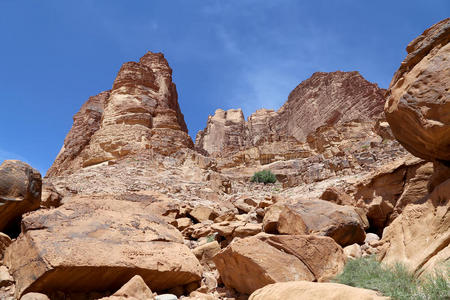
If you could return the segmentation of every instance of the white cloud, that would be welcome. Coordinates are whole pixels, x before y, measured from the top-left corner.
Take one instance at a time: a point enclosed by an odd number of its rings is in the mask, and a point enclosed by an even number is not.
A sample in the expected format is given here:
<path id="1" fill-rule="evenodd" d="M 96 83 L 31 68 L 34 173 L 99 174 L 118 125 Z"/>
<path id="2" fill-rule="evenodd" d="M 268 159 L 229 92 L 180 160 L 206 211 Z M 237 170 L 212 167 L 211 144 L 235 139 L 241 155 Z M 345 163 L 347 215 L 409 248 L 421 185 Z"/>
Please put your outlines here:
<path id="1" fill-rule="evenodd" d="M 233 55 L 242 56 L 243 54 L 238 43 L 226 29 L 223 25 L 217 25 L 217 35 L 219 39 L 223 45 L 224 49 L 230 54 Z"/>

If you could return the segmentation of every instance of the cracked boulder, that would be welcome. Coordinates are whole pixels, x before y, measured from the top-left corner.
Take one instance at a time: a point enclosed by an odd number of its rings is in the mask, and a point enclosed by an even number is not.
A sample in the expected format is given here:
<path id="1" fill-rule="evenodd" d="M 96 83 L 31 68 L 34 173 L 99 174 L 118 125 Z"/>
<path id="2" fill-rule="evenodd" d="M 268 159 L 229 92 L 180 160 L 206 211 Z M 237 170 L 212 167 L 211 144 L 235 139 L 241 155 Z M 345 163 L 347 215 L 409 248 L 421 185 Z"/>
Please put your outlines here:
<path id="1" fill-rule="evenodd" d="M 38 209 L 40 205 L 42 181 L 40 173 L 25 163 L 17 160 L 5 160 L 0 166 L 0 231 L 3 231 L 12 225 L 11 223 L 20 218 L 24 213 Z"/>
<path id="2" fill-rule="evenodd" d="M 213 258 L 222 280 L 226 287 L 234 289 L 241 293 L 248 294 L 271 283 L 302 280 L 309 281 L 322 281 L 332 278 L 342 270 L 345 260 L 342 248 L 331 238 L 309 235 L 286 235 L 280 236 L 264 234 L 241 239 L 235 239 L 232 243 Z"/>
<path id="3" fill-rule="evenodd" d="M 364 214 L 354 207 L 338 205 L 327 201 L 309 199 L 307 200 L 299 200 L 291 204 L 276 204 L 270 207 L 266 213 L 263 222 L 263 227 L 265 231 L 269 233 L 292 234 L 313 234 L 332 237 L 336 242 L 342 246 L 350 245 L 354 243 L 363 243 L 365 238 L 365 229 L 368 225 Z"/>
<path id="4" fill-rule="evenodd" d="M 140 275 L 152 291 L 159 291 L 185 285 L 201 280 L 202 268 L 197 259 L 183 242 L 182 233 L 152 212 L 152 203 L 127 201 L 106 195 L 80 197 L 64 198 L 64 205 L 55 209 L 37 211 L 25 217 L 22 222 L 23 233 L 6 251 L 4 260 L 16 282 L 16 297 L 29 292 L 49 293 L 53 291 L 74 292 L 82 293 L 112 291 L 117 290 L 135 275 Z"/>

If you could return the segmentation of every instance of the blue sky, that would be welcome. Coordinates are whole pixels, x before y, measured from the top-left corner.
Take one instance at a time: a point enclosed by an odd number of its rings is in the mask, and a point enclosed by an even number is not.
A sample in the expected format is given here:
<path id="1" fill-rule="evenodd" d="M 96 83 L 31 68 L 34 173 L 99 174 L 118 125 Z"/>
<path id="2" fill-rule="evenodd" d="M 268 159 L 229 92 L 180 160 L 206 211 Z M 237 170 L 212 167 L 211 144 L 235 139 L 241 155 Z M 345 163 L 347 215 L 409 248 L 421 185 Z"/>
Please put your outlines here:
<path id="1" fill-rule="evenodd" d="M 367 79 L 386 88 L 406 53 L 405 48 L 410 41 L 431 25 L 450 15 L 450 0 L 418 1 L 355 1 L 235 0 L 141 0 L 82 0 L 72 1 L 50 0 L 30 1 L 0 0 L 0 96 L 1 106 L 0 129 L 0 161 L 11 158 L 25 160 L 44 174 L 55 158 L 72 123 L 72 117 L 89 97 L 110 88 L 122 62 L 138 60 L 147 50 L 164 53 L 174 71 L 174 80 L 177 85 L 180 105 L 192 137 L 206 125 L 207 117 L 217 109 L 242 108 L 247 116 L 260 107 L 279 109 L 293 88 L 316 71 L 357 70 Z"/>

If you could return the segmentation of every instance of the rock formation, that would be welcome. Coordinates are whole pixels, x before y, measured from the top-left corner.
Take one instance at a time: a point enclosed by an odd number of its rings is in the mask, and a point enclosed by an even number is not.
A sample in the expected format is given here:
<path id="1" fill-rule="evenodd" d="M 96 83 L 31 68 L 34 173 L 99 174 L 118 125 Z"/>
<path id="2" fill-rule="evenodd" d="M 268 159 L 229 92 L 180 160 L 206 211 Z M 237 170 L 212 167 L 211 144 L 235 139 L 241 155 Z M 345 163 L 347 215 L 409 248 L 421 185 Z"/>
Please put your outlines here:
<path id="1" fill-rule="evenodd" d="M 145 152 L 158 153 L 166 155 L 171 154 L 181 148 L 192 148 L 193 144 L 187 133 L 187 128 L 177 100 L 176 86 L 172 81 L 172 70 L 162 54 L 149 52 L 137 62 L 130 62 L 123 64 L 115 80 L 111 91 L 107 91 L 90 98 L 74 117 L 74 125 L 65 140 L 64 145 L 52 166 L 49 170 L 47 176 L 56 176 L 65 173 L 69 173 L 81 168 L 111 160 L 122 158 L 127 155 Z"/>
<path id="2" fill-rule="evenodd" d="M 195 148 L 187 132 L 169 65 L 163 55 L 149 52 L 137 62 L 128 62 L 122 66 L 111 89 L 89 99 L 74 117 L 74 123 L 42 186 L 39 173 L 22 162 L 8 161 L 0 166 L 0 231 L 0 295 L 2 299 L 177 299 L 217 300 L 224 299 L 284 299 L 295 297 L 363 299 L 385 299 L 375 292 L 327 282 L 343 269 L 346 260 L 376 254 L 386 264 L 403 262 L 418 275 L 430 272 L 450 257 L 450 222 L 448 214 L 450 191 L 450 166 L 448 156 L 448 59 L 449 23 L 449 18 L 435 25 L 407 47 L 409 54 L 392 81 L 386 104 L 387 122 L 382 114 L 385 92 L 355 72 L 316 73 L 293 90 L 279 111 L 264 109 L 256 111 L 246 121 L 241 110 L 218 110 L 208 120 L 207 127 L 197 135 Z M 250 182 L 251 174 L 262 169 L 271 170 L 277 177 L 277 183 L 267 185 Z M 412 157 L 399 143 L 419 157 Z M 16 232 L 8 231 L 10 224 L 15 225 Z"/>
<path id="3" fill-rule="evenodd" d="M 331 278 L 339 273 L 343 266 L 345 261 L 342 249 L 332 239 L 325 237 L 294 235 L 279 236 L 260 235 L 233 242 L 213 259 L 225 285 L 245 294 L 250 294 L 259 288 L 271 283 L 300 280 L 315 281 L 323 281 Z"/>
<path id="4" fill-rule="evenodd" d="M 391 298 L 379 296 L 375 291 L 365 289 L 352 287 L 336 283 L 318 283 L 302 281 L 293 281 L 291 282 L 277 283 L 268 285 L 256 291 L 250 296 L 249 300 L 261 300 L 284 299 L 298 299 L 307 300 L 326 299 L 367 300 L 386 300 Z"/>
<path id="5" fill-rule="evenodd" d="M 7 227 L 14 227 L 20 223 L 21 215 L 27 212 L 35 210 L 39 208 L 41 199 L 41 192 L 42 182 L 40 173 L 27 164 L 20 161 L 12 160 L 8 160 L 3 162 L 0 166 L 0 230 L 4 231 L 5 230 L 12 229 Z M 16 224 L 11 224 L 15 221 Z"/>
<path id="6" fill-rule="evenodd" d="M 302 199 L 289 204 L 284 204 L 278 203 L 269 207 L 265 213 L 263 222 L 264 230 L 269 233 L 290 234 L 313 234 L 332 237 L 339 245 L 344 246 L 350 245 L 354 243 L 363 243 L 365 239 L 365 229 L 369 224 L 365 218 L 365 214 L 359 215 L 351 206 L 342 206 L 326 201 L 315 199 Z"/>
<path id="7" fill-rule="evenodd" d="M 425 194 L 422 199 L 413 202 L 406 206 L 401 214 L 385 230 L 381 242 L 383 247 L 379 257 L 386 263 L 402 262 L 418 275 L 430 272 L 444 262 L 450 260 L 450 218 L 448 214 L 450 197 L 450 96 L 450 19 L 446 19 L 434 25 L 409 44 L 407 48 L 407 56 L 394 76 L 389 88 L 388 97 L 385 108 L 386 115 L 395 136 L 412 154 L 433 162 L 433 173 L 428 175 L 428 189 L 431 193 L 425 193 L 424 183 L 420 184 L 421 195 Z M 432 167 L 430 162 L 428 168 Z"/>
<path id="8" fill-rule="evenodd" d="M 404 147 L 414 155 L 430 161 L 437 160 L 450 161 L 450 63 L 449 59 L 450 53 L 450 17 L 434 25 L 410 43 L 406 49 L 408 54 L 393 78 L 390 85 L 385 110 L 386 117 L 390 124 L 395 137 L 401 142 Z"/>
<path id="9" fill-rule="evenodd" d="M 321 126 L 326 125 L 330 126 L 354 120 L 372 120 L 379 116 L 382 111 L 384 102 L 384 91 L 375 84 L 368 82 L 357 72 L 338 72 L 329 73 L 317 72 L 297 86 L 290 94 L 286 103 L 277 111 L 262 109 L 255 112 L 245 121 L 241 109 L 232 109 L 225 111 L 218 109 L 213 116 L 209 116 L 206 128 L 197 134 L 196 147 L 210 154 L 216 154 L 226 152 L 233 152 L 240 149 L 253 147 L 266 143 L 291 139 L 299 141 L 305 141 L 307 136 Z"/>
<path id="10" fill-rule="evenodd" d="M 19 295 L 28 292 L 40 292 L 54 289 L 66 291 L 82 292 L 116 290 L 134 275 L 140 274 L 153 290 L 159 291 L 201 280 L 202 270 L 199 262 L 184 243 L 180 232 L 158 217 L 152 208 L 152 203 L 157 199 L 149 197 L 147 201 L 134 202 L 102 196 L 91 196 L 66 199 L 66 204 L 56 209 L 39 211 L 24 218 L 22 222 L 23 233 L 6 251 L 5 262 L 16 280 L 16 290 Z"/>
<path id="11" fill-rule="evenodd" d="M 78 169 L 83 165 L 78 157 L 89 143 L 92 136 L 100 127 L 105 105 L 111 91 L 106 91 L 94 96 L 90 97 L 87 102 L 83 104 L 80 110 L 73 118 L 73 124 L 71 129 L 64 140 L 64 144 L 53 164 L 47 173 L 47 176 L 52 176 L 61 173 L 65 170 Z"/>

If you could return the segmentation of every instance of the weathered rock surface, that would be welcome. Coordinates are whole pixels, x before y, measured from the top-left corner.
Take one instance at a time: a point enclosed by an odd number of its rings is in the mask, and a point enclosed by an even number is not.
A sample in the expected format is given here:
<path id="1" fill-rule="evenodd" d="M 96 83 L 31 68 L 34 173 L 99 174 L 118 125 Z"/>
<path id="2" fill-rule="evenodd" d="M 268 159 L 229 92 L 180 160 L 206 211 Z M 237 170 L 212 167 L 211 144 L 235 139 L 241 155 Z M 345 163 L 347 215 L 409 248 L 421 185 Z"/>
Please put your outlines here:
<path id="1" fill-rule="evenodd" d="M 133 154 L 145 152 L 167 155 L 171 154 L 182 148 L 193 148 L 193 143 L 187 133 L 187 128 L 178 104 L 176 87 L 172 80 L 172 71 L 162 53 L 147 53 L 137 62 L 126 62 L 119 71 L 111 91 L 105 92 L 90 98 L 74 118 L 74 124 L 65 141 L 64 145 L 54 163 L 48 172 L 47 176 L 56 176 L 65 173 L 70 173 L 80 168 L 101 163 Z"/>
<path id="2" fill-rule="evenodd" d="M 347 258 L 353 259 L 360 258 L 362 255 L 362 251 L 360 245 L 359 245 L 355 243 L 355 244 L 350 245 L 343 248 L 344 254 L 345 254 Z"/>
<path id="3" fill-rule="evenodd" d="M 57 207 L 61 205 L 62 196 L 57 191 L 55 187 L 50 182 L 46 182 L 44 181 L 42 188 L 41 203 L 41 207 L 49 208 L 53 207 Z"/>
<path id="4" fill-rule="evenodd" d="M 302 235 L 278 236 L 262 234 L 256 236 L 235 240 L 226 248 L 213 258 L 225 286 L 233 288 L 242 293 L 249 294 L 268 284 L 278 282 L 302 280 L 313 281 L 322 281 L 333 277 L 342 269 L 345 260 L 342 248 L 329 237 L 308 236 Z"/>
<path id="5" fill-rule="evenodd" d="M 429 162 L 405 159 L 406 151 L 394 140 L 388 124 L 380 114 L 383 109 L 383 90 L 365 80 L 356 72 L 316 73 L 297 87 L 280 110 L 258 110 L 245 121 L 242 110 L 219 110 L 210 118 L 204 131 L 198 133 L 194 150 L 180 110 L 170 68 L 162 55 L 148 52 L 139 62 L 124 63 L 111 90 L 89 99 L 74 118 L 74 125 L 47 177 L 41 205 L 44 209 L 24 216 L 22 235 L 6 250 L 5 261 L 16 281 L 17 296 L 30 292 L 43 292 L 52 298 L 53 292 L 95 294 L 103 297 L 120 288 L 126 292 L 112 298 L 134 297 L 131 290 L 147 291 L 147 286 L 154 290 L 201 299 L 238 298 L 231 288 L 247 295 L 267 284 L 292 280 L 324 281 L 334 276 L 342 269 L 346 256 L 340 246 L 352 245 L 346 251 L 351 258 L 382 252 L 387 262 L 402 240 L 395 226 L 379 241 L 365 241 L 365 229 L 370 225 L 380 231 L 391 222 L 409 222 L 408 214 L 417 213 L 417 219 L 431 221 L 430 231 L 438 246 L 426 245 L 429 259 L 422 265 L 427 268 L 446 253 L 445 238 L 441 241 L 440 227 L 431 220 L 431 209 L 409 210 L 410 205 L 422 206 L 429 190 L 434 190 L 434 208 L 442 222 L 448 222 L 440 207 L 449 193 L 444 181 L 447 171 L 445 162 L 434 161 L 434 176 Z M 273 185 L 260 185 L 248 182 L 249 176 L 263 168 L 271 169 L 280 181 Z M 136 274 L 142 277 L 142 289 L 121 287 Z M 268 235 L 262 230 L 284 235 Z M 426 247 L 418 242 L 415 247 Z"/>
<path id="6" fill-rule="evenodd" d="M 450 99 L 450 43 L 450 19 L 446 19 L 434 25 L 409 44 L 407 48 L 408 55 L 392 79 L 385 108 L 386 117 L 396 138 L 414 155 L 433 162 L 415 168 L 414 188 L 410 194 L 414 197 L 425 195 L 418 201 L 409 201 L 401 214 L 384 230 L 379 249 L 379 256 L 386 264 L 403 263 L 418 275 L 428 273 L 450 259 L 450 221 L 448 212 L 450 205 Z"/>
<path id="7" fill-rule="evenodd" d="M 17 222 L 24 213 L 38 209 L 40 205 L 42 181 L 40 173 L 25 163 L 15 160 L 6 160 L 0 166 L 0 230 L 4 230 L 9 226 L 13 226 L 12 222 Z"/>
<path id="8" fill-rule="evenodd" d="M 381 246 L 380 258 L 387 264 L 403 263 L 418 275 L 430 272 L 434 269 L 450 259 L 450 216 L 448 212 L 450 205 L 450 178 L 436 188 L 433 192 L 424 202 L 408 205 L 399 216 L 393 221 L 391 225 L 385 228 L 382 240 L 383 246 Z"/>
<path id="9" fill-rule="evenodd" d="M 14 283 L 14 279 L 12 277 L 9 273 L 8 269 L 4 266 L 2 266 L 4 265 L 0 266 L 0 287 L 2 287 L 10 285 Z"/>
<path id="10" fill-rule="evenodd" d="M 373 176 L 363 179 L 355 185 L 355 190 L 353 195 L 355 203 L 353 205 L 363 208 L 370 222 L 371 228 L 381 234 L 384 228 L 397 217 L 408 204 L 422 201 L 428 194 L 428 184 L 433 173 L 433 163 L 427 163 L 422 160 L 409 155 L 391 164 L 388 164 L 377 170 Z"/>
<path id="11" fill-rule="evenodd" d="M 59 174 L 68 169 L 77 169 L 82 167 L 81 159 L 77 158 L 89 143 L 92 136 L 100 127 L 105 105 L 110 95 L 110 91 L 106 91 L 94 96 L 90 97 L 82 106 L 79 112 L 76 113 L 73 118 L 73 124 L 71 129 L 64 140 L 64 144 L 50 169 L 49 169 L 46 176 L 53 176 Z"/>
<path id="12" fill-rule="evenodd" d="M 50 300 L 50 299 L 47 295 L 40 293 L 28 293 L 19 299 L 24 300 Z"/>
<path id="13" fill-rule="evenodd" d="M 308 200 L 299 200 L 292 204 L 276 204 L 267 211 L 263 224 L 266 231 L 270 233 L 291 234 L 313 234 L 332 237 L 339 245 L 346 246 L 355 243 L 363 243 L 365 238 L 365 227 L 369 224 L 364 224 L 363 220 L 353 207 L 347 206 L 341 206 L 327 201 L 310 199 Z M 273 224 L 274 220 L 276 224 Z"/>
<path id="14" fill-rule="evenodd" d="M 6 249 L 11 243 L 12 242 L 10 237 L 7 235 L 1 232 L 0 233 L 0 259 L 3 259 L 4 253 Z"/>
<path id="15" fill-rule="evenodd" d="M 321 126 L 325 125 L 329 126 L 353 120 L 372 120 L 379 116 L 382 111 L 384 103 L 383 90 L 376 85 L 367 81 L 357 72 L 338 72 L 328 73 L 317 72 L 297 86 L 290 94 L 287 101 L 277 112 L 266 109 L 259 110 L 250 116 L 246 123 L 241 109 L 234 109 L 226 111 L 217 110 L 214 116 L 210 116 L 205 130 L 198 132 L 196 140 L 196 147 L 205 151 L 210 154 L 235 151 L 241 148 L 247 148 L 277 141 L 293 139 L 299 141 L 305 141 L 307 136 Z"/>
<path id="16" fill-rule="evenodd" d="M 127 283 L 116 292 L 112 296 L 103 298 L 100 300 L 154 300 L 153 294 L 149 287 L 146 284 L 140 275 L 136 275 L 130 279 Z"/>
<path id="17" fill-rule="evenodd" d="M 22 221 L 23 234 L 7 249 L 4 260 L 16 282 L 16 296 L 29 292 L 59 291 L 72 292 L 102 292 L 119 288 L 135 275 L 140 275 L 152 290 L 157 291 L 188 284 L 201 279 L 202 269 L 199 262 L 183 242 L 183 238 L 178 230 L 157 216 L 157 200 L 150 197 L 133 202 L 105 195 L 67 198 L 61 207 L 50 210 L 41 210 L 27 216 Z"/>
<path id="18" fill-rule="evenodd" d="M 450 161 L 450 42 L 450 17 L 429 28 L 407 46 L 407 56 L 394 76 L 391 82 L 385 107 L 385 114 L 395 136 L 406 149 L 416 156 L 430 161 L 437 160 Z"/>
<path id="19" fill-rule="evenodd" d="M 351 287 L 346 285 L 335 283 L 322 283 L 302 281 L 295 281 L 291 282 L 274 283 L 257 290 L 250 296 L 249 300 L 267 300 L 280 299 L 291 300 L 300 299 L 305 300 L 328 299 L 364 300 L 376 300 L 389 299 L 388 297 L 384 297 L 379 295 L 374 291 L 366 289 Z"/>

